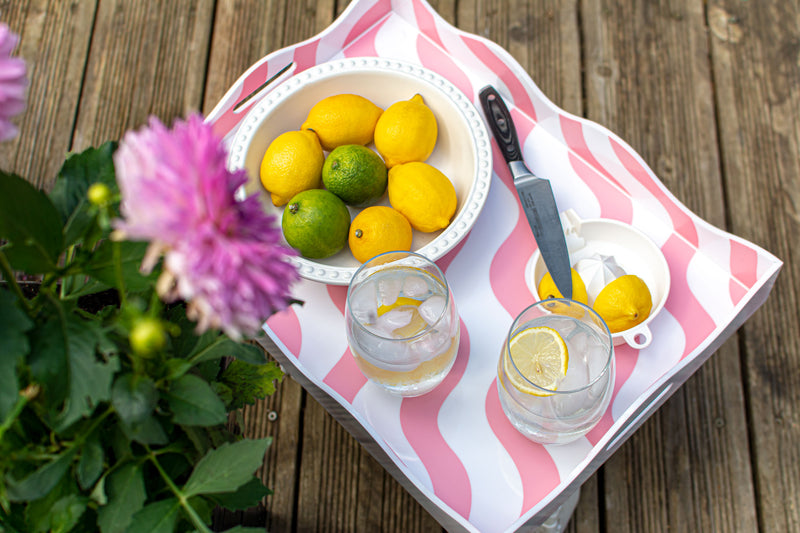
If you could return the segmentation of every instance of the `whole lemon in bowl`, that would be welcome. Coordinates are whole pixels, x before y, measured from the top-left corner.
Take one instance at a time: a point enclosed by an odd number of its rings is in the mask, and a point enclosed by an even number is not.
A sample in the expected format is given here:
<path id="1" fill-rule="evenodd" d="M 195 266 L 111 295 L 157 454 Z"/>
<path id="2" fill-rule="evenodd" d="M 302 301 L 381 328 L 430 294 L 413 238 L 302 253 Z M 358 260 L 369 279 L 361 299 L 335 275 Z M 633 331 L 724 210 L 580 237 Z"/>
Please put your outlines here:
<path id="1" fill-rule="evenodd" d="M 338 196 L 347 204 L 356 207 L 364 207 L 374 203 L 383 196 L 386 190 L 388 180 L 386 167 L 379 155 L 367 147 L 355 144 L 339 146 L 330 152 L 323 165 L 322 172 L 322 180 L 325 187 Z"/>
<path id="2" fill-rule="evenodd" d="M 652 298 L 650 290 L 644 281 L 636 275 L 628 274 L 615 279 L 606 285 L 595 298 L 593 308 L 607 324 L 611 332 L 615 333 L 627 330 L 646 320 L 652 310 Z"/>
<path id="3" fill-rule="evenodd" d="M 388 173 L 388 194 L 391 205 L 406 217 L 414 229 L 423 232 L 435 232 L 448 226 L 457 206 L 457 197 L 455 189 L 451 181 L 440 171 L 432 166 L 422 162 L 411 162 L 393 166 Z"/>
<path id="4" fill-rule="evenodd" d="M 371 206 L 361 211 L 353 220 L 350 226 L 348 241 L 350 249 L 355 259 L 362 263 L 379 254 L 390 251 L 403 250 L 410 250 L 413 237 L 412 227 L 406 218 L 399 212 L 389 206 Z"/>
<path id="5" fill-rule="evenodd" d="M 539 284 L 537 288 L 537 292 L 540 299 L 555 298 L 564 298 L 555 283 L 550 272 L 546 272 Z M 571 268 L 572 290 L 573 290 L 571 299 L 588 305 L 588 295 L 587 290 L 582 278 L 574 268 Z"/>
<path id="6" fill-rule="evenodd" d="M 324 161 L 324 154 L 317 135 L 311 131 L 289 131 L 278 136 L 271 142 L 263 156 L 260 167 L 260 179 L 263 186 L 270 194 L 272 202 L 275 206 L 283 206 L 296 194 L 309 189 L 320 188 L 322 184 L 322 168 Z"/>
<path id="7" fill-rule="evenodd" d="M 438 128 L 436 118 L 433 112 L 425 103 L 421 95 L 416 94 L 409 100 L 395 102 L 385 110 L 377 120 L 374 133 L 374 142 L 377 150 L 383 158 L 388 168 L 404 163 L 415 161 L 424 161 L 430 156 L 434 149 L 438 135 Z"/>
<path id="8" fill-rule="evenodd" d="M 311 108 L 305 121 L 301 126 L 301 130 L 312 130 L 318 135 L 322 146 L 326 151 L 331 151 L 336 147 L 348 144 L 368 145 L 372 142 L 376 123 L 383 112 L 381 108 L 365 97 L 354 94 L 339 94 L 323 98 Z"/>

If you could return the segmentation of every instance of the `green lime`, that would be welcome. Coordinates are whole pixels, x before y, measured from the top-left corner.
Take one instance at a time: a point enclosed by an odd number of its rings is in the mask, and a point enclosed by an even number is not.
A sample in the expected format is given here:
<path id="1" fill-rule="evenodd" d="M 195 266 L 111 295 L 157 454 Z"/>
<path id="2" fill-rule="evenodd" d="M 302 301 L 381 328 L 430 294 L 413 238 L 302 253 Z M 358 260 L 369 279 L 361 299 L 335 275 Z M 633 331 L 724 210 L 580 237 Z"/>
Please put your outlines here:
<path id="1" fill-rule="evenodd" d="M 388 179 L 386 166 L 380 156 L 368 147 L 352 144 L 337 147 L 330 153 L 323 164 L 322 173 L 322 179 L 326 188 L 338 196 L 347 204 L 356 207 L 365 207 L 377 201 L 386 191 Z"/>
<path id="2" fill-rule="evenodd" d="M 331 256 L 343 248 L 347 242 L 350 223 L 350 214 L 344 202 L 334 194 L 324 189 L 311 189 L 299 193 L 290 199 L 284 210 L 282 217 L 282 230 L 287 243 L 308 258 L 319 259 Z"/>

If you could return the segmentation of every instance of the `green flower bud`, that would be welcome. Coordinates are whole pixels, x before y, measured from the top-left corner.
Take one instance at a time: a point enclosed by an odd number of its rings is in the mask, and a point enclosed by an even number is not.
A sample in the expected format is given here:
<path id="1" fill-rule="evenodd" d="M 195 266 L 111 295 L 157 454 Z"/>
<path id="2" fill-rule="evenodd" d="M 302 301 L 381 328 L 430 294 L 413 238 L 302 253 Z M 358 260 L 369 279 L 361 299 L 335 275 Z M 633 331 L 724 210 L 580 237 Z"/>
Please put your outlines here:
<path id="1" fill-rule="evenodd" d="M 102 183 L 94 183 L 89 188 L 87 192 L 87 196 L 90 203 L 97 206 L 103 206 L 107 204 L 111 201 L 112 193 L 109 187 Z"/>
<path id="2" fill-rule="evenodd" d="M 165 347 L 167 340 L 166 330 L 160 321 L 151 317 L 143 317 L 135 323 L 130 333 L 129 341 L 134 353 L 144 358 L 149 358 Z"/>

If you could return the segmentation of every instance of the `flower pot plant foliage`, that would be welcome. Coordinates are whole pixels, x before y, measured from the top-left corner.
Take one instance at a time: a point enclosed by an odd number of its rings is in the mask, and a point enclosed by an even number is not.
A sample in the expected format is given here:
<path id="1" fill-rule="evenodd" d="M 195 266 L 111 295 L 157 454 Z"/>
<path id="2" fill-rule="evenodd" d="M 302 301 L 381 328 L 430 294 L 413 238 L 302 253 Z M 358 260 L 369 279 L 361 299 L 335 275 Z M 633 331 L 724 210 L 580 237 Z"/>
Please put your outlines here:
<path id="1" fill-rule="evenodd" d="M 226 429 L 229 413 L 270 394 L 283 373 L 246 339 L 259 333 L 265 318 L 293 303 L 288 292 L 298 273 L 287 257 L 294 252 L 279 244 L 280 231 L 253 196 L 238 202 L 233 195 L 245 181 L 244 173 L 227 171 L 225 147 L 198 114 L 167 127 L 153 117 L 145 128 L 127 133 L 122 140 L 68 156 L 49 194 L 37 189 L 22 177 L 0 170 L 0 410 L 0 531 L 68 531 L 135 532 L 208 531 L 213 508 L 244 509 L 258 504 L 269 491 L 255 474 L 271 440 L 243 438 Z M 25 61 L 11 56 L 18 38 L 0 23 L 0 139 L 7 140 L 17 134 L 10 119 L 25 107 Z M 32 296 L 18 280 L 28 276 L 40 280 Z"/>

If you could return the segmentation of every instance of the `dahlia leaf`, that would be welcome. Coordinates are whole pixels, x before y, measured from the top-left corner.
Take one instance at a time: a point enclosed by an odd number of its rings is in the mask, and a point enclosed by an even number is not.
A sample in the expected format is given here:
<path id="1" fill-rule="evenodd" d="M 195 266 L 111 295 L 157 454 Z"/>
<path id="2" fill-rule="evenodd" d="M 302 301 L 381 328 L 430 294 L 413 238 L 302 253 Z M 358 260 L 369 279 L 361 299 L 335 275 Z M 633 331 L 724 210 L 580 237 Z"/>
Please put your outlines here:
<path id="1" fill-rule="evenodd" d="M 261 502 L 264 497 L 272 493 L 270 489 L 263 485 L 262 480 L 254 476 L 251 480 L 239 487 L 236 491 L 232 492 L 209 494 L 206 496 L 219 505 L 230 510 L 244 510 L 257 505 Z"/>
<path id="2" fill-rule="evenodd" d="M 18 395 L 17 365 L 29 351 L 29 343 L 25 332 L 33 327 L 32 321 L 16 305 L 16 298 L 8 291 L 0 290 L 0 420 L 4 419 L 8 412 L 15 403 Z"/>
<path id="3" fill-rule="evenodd" d="M 137 463 L 127 463 L 110 475 L 106 482 L 106 490 L 108 497 L 108 503 L 98 509 L 98 524 L 102 533 L 111 533 L 124 532 L 130 523 L 133 516 L 142 508 L 147 497 L 141 465 Z"/>
<path id="4" fill-rule="evenodd" d="M 224 423 L 227 417 L 225 406 L 206 381 L 199 377 L 192 374 L 186 374 L 171 384 L 169 390 L 165 395 L 173 414 L 173 421 L 178 424 L 193 426 L 210 426 Z"/>
<path id="5" fill-rule="evenodd" d="M 36 500 L 45 496 L 54 488 L 63 477 L 68 469 L 76 452 L 76 448 L 71 448 L 36 470 L 21 480 L 16 480 L 9 475 L 5 478 L 8 500 L 15 502 Z"/>
<path id="6" fill-rule="evenodd" d="M 172 533 L 178 518 L 181 506 L 179 502 L 175 497 L 148 504 L 138 511 L 133 517 L 126 533 Z"/>
<path id="7" fill-rule="evenodd" d="M 88 204 L 87 197 L 88 188 L 94 183 L 102 183 L 110 187 L 113 192 L 117 190 L 113 160 L 113 153 L 117 146 L 115 142 L 109 141 L 97 148 L 89 148 L 79 153 L 71 154 L 62 165 L 52 190 L 50 196 L 64 222 L 71 221 L 67 224 L 85 224 L 75 215 Z"/>
<path id="8" fill-rule="evenodd" d="M 22 270 L 30 274 L 37 273 L 47 273 L 53 271 L 63 248 L 62 223 L 58 211 L 46 194 L 21 177 L 0 171 L 0 238 L 8 241 L 3 250 L 15 270 Z"/>
<path id="9" fill-rule="evenodd" d="M 229 444 L 224 444 L 219 447 L 210 451 L 198 462 L 183 489 L 184 495 L 189 496 L 201 494 L 232 493 L 247 483 L 253 478 L 253 473 L 261 466 L 267 449 L 272 441 L 271 437 L 260 439 L 248 439 Z"/>

